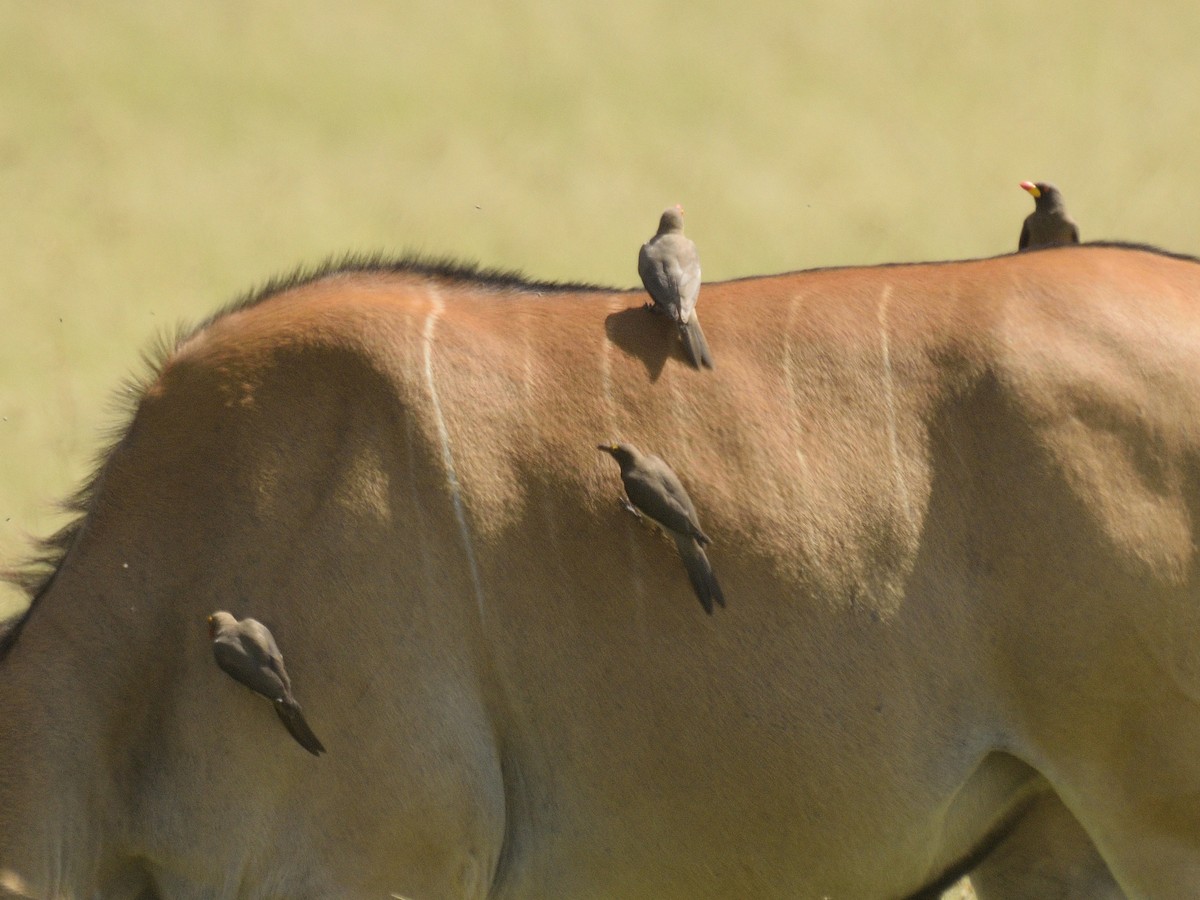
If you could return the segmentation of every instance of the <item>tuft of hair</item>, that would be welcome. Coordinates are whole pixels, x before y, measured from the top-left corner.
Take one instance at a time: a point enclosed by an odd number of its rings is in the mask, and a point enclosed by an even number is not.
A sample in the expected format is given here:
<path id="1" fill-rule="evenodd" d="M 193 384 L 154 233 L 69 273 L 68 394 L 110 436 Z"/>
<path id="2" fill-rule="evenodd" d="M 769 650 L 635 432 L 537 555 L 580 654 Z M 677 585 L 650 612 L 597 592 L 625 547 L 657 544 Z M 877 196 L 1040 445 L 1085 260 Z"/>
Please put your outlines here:
<path id="1" fill-rule="evenodd" d="M 91 473 L 67 499 L 59 503 L 60 510 L 72 517 L 68 523 L 49 536 L 37 541 L 32 552 L 14 567 L 0 571 L 0 579 L 22 590 L 30 602 L 25 611 L 0 624 L 0 660 L 6 656 L 29 618 L 36 610 L 39 600 L 49 588 L 62 563 L 82 532 L 107 464 L 117 446 L 123 441 L 139 404 L 146 391 L 157 378 L 165 362 L 189 330 L 179 327 L 172 331 L 160 332 L 141 353 L 139 369 L 128 374 L 111 397 L 112 424 L 106 427 L 100 451 L 94 455 Z"/>

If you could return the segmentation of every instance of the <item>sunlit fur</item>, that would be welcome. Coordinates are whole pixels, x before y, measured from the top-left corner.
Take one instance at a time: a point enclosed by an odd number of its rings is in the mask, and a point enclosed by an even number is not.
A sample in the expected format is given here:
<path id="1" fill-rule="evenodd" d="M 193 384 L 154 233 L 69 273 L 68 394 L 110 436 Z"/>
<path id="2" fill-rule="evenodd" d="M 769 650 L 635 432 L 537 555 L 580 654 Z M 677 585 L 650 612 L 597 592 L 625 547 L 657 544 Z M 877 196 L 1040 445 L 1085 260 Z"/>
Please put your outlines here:
<path id="1" fill-rule="evenodd" d="M 832 269 L 705 285 L 705 324 L 721 369 L 700 374 L 683 361 L 673 324 L 643 309 L 642 292 L 550 285 L 426 264 L 354 262 L 279 281 L 168 343 L 134 393 L 131 417 L 72 506 L 77 516 L 24 575 L 35 603 L 7 633 L 0 669 L 0 878 L 39 896 L 86 897 L 818 897 L 895 898 L 931 889 L 972 868 L 995 897 L 1032 895 L 1020 871 L 1050 872 L 1077 895 L 1100 896 L 1113 885 L 1081 825 L 1131 896 L 1190 897 L 1200 859 L 1200 761 L 1196 519 L 1200 512 L 1200 267 L 1192 259 L 1131 247 L 1086 245 L 968 262 Z M 611 438 L 654 449 L 686 476 L 730 605 L 716 618 L 697 611 L 688 583 L 615 501 L 612 466 L 595 448 Z M 313 726 L 332 748 L 318 761 L 296 746 L 249 691 L 222 691 L 203 622 L 214 608 L 272 622 Z"/>

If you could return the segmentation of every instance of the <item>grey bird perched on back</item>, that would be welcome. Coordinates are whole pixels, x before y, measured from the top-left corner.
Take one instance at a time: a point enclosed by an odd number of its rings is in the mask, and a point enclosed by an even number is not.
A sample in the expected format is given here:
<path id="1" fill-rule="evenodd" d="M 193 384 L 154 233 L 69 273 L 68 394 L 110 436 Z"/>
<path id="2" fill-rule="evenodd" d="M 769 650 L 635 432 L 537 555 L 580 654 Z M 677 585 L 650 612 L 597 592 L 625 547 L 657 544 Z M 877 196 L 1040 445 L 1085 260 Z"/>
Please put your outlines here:
<path id="1" fill-rule="evenodd" d="M 695 244 L 683 234 L 683 209 L 677 205 L 663 211 L 657 233 L 641 247 L 638 262 L 638 271 L 645 288 L 653 300 L 653 308 L 676 322 L 684 347 L 691 362 L 698 369 L 702 366 L 713 368 L 712 358 L 695 310 L 701 283 L 700 264 Z"/>
<path id="2" fill-rule="evenodd" d="M 1078 227 L 1067 212 L 1061 192 L 1054 185 L 1044 182 L 1032 183 L 1024 180 L 1019 186 L 1034 197 L 1036 206 L 1034 212 L 1028 215 L 1024 221 L 1019 240 L 1018 250 L 1040 247 L 1074 244 L 1080 243 Z"/>
<path id="3" fill-rule="evenodd" d="M 272 701 L 277 714 L 293 738 L 306 750 L 315 756 L 325 752 L 325 748 L 309 727 L 294 696 L 281 654 L 270 631 L 257 620 L 249 618 L 239 621 L 228 612 L 218 611 L 208 617 L 209 632 L 215 658 L 221 669 L 235 680 Z"/>
<path id="4" fill-rule="evenodd" d="M 644 454 L 632 445 L 616 442 L 597 445 L 599 449 L 612 455 L 620 467 L 625 492 L 634 509 L 652 519 L 673 537 L 693 587 L 705 611 L 712 616 L 715 602 L 724 608 L 725 600 L 703 547 L 711 542 L 701 528 L 694 506 L 678 477 L 662 459 L 654 455 Z"/>

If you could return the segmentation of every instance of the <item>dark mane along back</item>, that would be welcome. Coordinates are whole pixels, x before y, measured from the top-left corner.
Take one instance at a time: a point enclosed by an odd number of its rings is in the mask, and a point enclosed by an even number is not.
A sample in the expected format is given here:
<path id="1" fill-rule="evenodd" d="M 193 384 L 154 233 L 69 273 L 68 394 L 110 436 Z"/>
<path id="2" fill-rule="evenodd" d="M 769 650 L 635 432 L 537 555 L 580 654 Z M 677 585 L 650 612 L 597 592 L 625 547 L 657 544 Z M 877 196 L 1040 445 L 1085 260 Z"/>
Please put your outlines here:
<path id="1" fill-rule="evenodd" d="M 1053 251 L 1066 252 L 1091 248 L 1107 248 L 1149 253 L 1159 256 L 1189 262 L 1200 263 L 1200 257 L 1167 250 L 1152 245 L 1134 242 L 1107 240 L 1098 240 L 1075 245 L 1038 247 L 998 254 L 994 256 L 974 258 L 877 263 L 865 266 L 856 264 L 822 266 L 776 273 L 776 276 L 750 275 L 728 279 L 727 282 L 743 282 L 759 278 L 801 274 L 807 272 L 826 272 L 853 269 L 907 268 L 921 266 L 943 266 L 985 261 L 1006 256 Z"/>
<path id="2" fill-rule="evenodd" d="M 142 372 L 126 380 L 116 392 L 117 409 L 116 422 L 96 459 L 91 475 L 60 507 L 72 520 L 53 534 L 38 541 L 32 553 L 13 569 L 0 570 L 0 579 L 18 587 L 29 600 L 28 610 L 0 623 L 0 661 L 7 655 L 82 531 L 109 458 L 124 438 L 143 395 L 159 375 L 166 361 L 179 345 L 223 317 L 310 283 L 349 274 L 407 274 L 445 281 L 475 284 L 482 289 L 500 292 L 613 292 L 619 290 L 586 283 L 554 282 L 527 278 L 517 271 L 488 268 L 472 263 L 413 255 L 393 259 L 380 254 L 353 254 L 327 261 L 314 267 L 300 266 L 287 275 L 271 278 L 265 284 L 242 295 L 193 327 L 183 327 L 159 336 L 143 354 Z"/>
<path id="3" fill-rule="evenodd" d="M 316 266 L 299 266 L 286 275 L 274 277 L 261 286 L 244 294 L 206 320 L 191 333 L 202 329 L 221 316 L 255 305 L 287 291 L 329 278 L 354 274 L 412 275 L 443 281 L 470 284 L 490 291 L 547 293 L 580 292 L 614 293 L 623 289 L 582 282 L 560 282 L 532 279 L 518 271 L 485 267 L 473 262 L 413 254 L 395 258 L 377 254 L 352 254 L 330 259 Z"/>
<path id="4" fill-rule="evenodd" d="M 1200 257 L 1188 254 L 1168 250 L 1152 245 L 1142 243 L 1110 240 L 1088 242 L 1081 245 L 1087 247 L 1103 247 L 1145 252 L 1183 261 L 1200 263 Z"/>

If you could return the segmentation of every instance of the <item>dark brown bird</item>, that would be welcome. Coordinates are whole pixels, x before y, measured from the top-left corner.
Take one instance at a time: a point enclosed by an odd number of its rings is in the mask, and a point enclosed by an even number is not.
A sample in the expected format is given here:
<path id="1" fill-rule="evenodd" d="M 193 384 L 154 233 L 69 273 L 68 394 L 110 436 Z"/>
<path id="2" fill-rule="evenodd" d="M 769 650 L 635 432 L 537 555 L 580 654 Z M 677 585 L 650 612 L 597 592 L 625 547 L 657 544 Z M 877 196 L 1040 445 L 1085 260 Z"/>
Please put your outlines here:
<path id="1" fill-rule="evenodd" d="M 715 603 L 725 607 L 725 599 L 703 548 L 710 540 L 701 528 L 694 506 L 678 477 L 664 461 L 656 456 L 642 453 L 632 445 L 614 442 L 598 445 L 598 449 L 612 455 L 620 467 L 625 492 L 634 510 L 646 515 L 670 534 L 675 542 L 697 596 L 706 612 L 712 616 Z"/>
<path id="2" fill-rule="evenodd" d="M 1026 181 L 1020 183 L 1020 187 L 1030 193 L 1035 200 L 1035 210 L 1024 221 L 1020 236 L 1018 250 L 1040 247 L 1076 244 L 1080 242 L 1078 227 L 1066 210 L 1065 203 L 1060 192 L 1054 185 L 1043 182 L 1033 183 Z"/>
<path id="3" fill-rule="evenodd" d="M 695 310 L 701 283 L 700 265 L 695 243 L 683 235 L 683 209 L 677 205 L 664 211 L 660 219 L 657 233 L 641 247 L 638 260 L 638 271 L 645 288 L 652 298 L 654 310 L 671 318 L 677 325 L 682 342 L 690 360 L 696 368 L 713 368 L 713 361 Z"/>
<path id="4" fill-rule="evenodd" d="M 293 694 L 281 654 L 270 631 L 256 619 L 248 618 L 239 621 L 228 612 L 218 611 L 207 617 L 215 660 L 224 672 L 253 691 L 271 700 L 280 719 L 294 739 L 313 756 L 325 752 L 325 748 L 309 727 Z"/>

